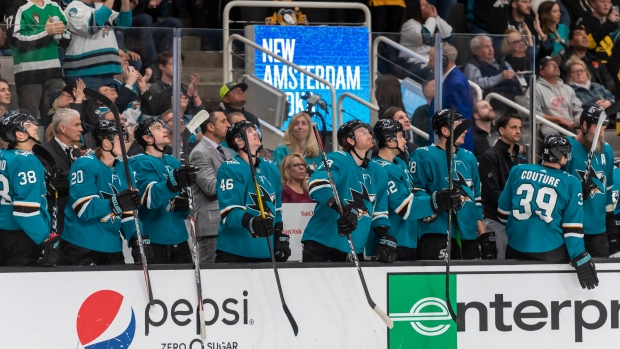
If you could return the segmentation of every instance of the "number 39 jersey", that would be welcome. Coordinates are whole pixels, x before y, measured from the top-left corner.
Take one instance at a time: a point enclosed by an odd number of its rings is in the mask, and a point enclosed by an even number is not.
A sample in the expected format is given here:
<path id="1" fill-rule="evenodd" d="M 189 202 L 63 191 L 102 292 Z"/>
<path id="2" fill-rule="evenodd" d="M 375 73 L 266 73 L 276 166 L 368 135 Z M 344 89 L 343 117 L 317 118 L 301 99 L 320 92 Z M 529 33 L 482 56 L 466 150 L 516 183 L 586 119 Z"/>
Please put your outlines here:
<path id="1" fill-rule="evenodd" d="M 581 196 L 581 186 L 579 180 L 565 171 L 534 164 L 524 164 L 512 168 L 506 185 L 500 196 L 498 204 L 498 215 L 501 221 L 506 223 L 506 233 L 508 237 L 508 245 L 521 252 L 536 253 L 548 252 L 560 247 L 564 242 L 572 259 L 580 253 L 584 251 L 583 232 L 583 202 Z"/>
<path id="2" fill-rule="evenodd" d="M 47 208 L 44 168 L 36 156 L 29 152 L 15 149 L 10 150 L 4 150 L 0 152 L 0 230 L 22 230 L 38 245 L 50 235 L 50 218 Z"/>

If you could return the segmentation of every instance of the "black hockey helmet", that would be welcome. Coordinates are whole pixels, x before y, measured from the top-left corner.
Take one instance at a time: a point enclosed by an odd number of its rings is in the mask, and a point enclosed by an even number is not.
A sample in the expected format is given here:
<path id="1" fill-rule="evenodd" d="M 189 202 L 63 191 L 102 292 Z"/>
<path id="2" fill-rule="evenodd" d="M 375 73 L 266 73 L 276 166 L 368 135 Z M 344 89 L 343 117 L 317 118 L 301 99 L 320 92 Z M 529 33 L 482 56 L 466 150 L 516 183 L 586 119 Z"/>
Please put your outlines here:
<path id="1" fill-rule="evenodd" d="M 138 144 L 145 148 L 149 144 L 143 139 L 143 135 L 152 136 L 150 128 L 152 126 L 159 123 L 164 127 L 167 128 L 167 126 L 161 120 L 153 118 L 144 119 L 136 126 L 134 130 L 134 137 Z"/>
<path id="2" fill-rule="evenodd" d="M 580 124 L 581 126 L 585 120 L 588 129 L 592 124 L 597 124 L 600 118 L 604 116 L 605 120 L 603 123 L 603 126 L 607 126 L 609 121 L 605 112 L 603 109 L 597 106 L 589 106 L 584 108 L 580 116 Z"/>
<path id="3" fill-rule="evenodd" d="M 381 148 L 386 147 L 388 140 L 397 140 L 397 134 L 403 131 L 403 126 L 399 121 L 391 119 L 381 119 L 383 120 L 378 120 L 373 129 L 375 137 L 377 138 L 378 146 Z"/>
<path id="4" fill-rule="evenodd" d="M 104 139 L 108 139 L 114 145 L 114 135 L 118 133 L 118 126 L 115 120 L 100 120 L 96 125 L 92 131 L 92 135 L 94 139 L 96 146 L 101 147 Z"/>
<path id="5" fill-rule="evenodd" d="M 464 119 L 463 115 L 459 112 L 453 109 L 443 109 L 436 112 L 433 116 L 431 121 L 432 125 L 432 129 L 434 130 L 436 134 L 441 135 L 441 127 L 448 127 L 450 117 L 453 117 L 454 122 Z"/>
<path id="6" fill-rule="evenodd" d="M 246 120 L 242 120 L 235 123 L 228 128 L 226 135 L 226 142 L 229 148 L 237 151 L 239 150 L 235 141 L 235 139 L 239 139 L 244 140 L 242 132 L 246 132 L 247 128 L 253 128 L 259 133 L 259 137 L 262 141 L 262 136 L 259 129 L 255 124 L 251 122 Z"/>
<path id="7" fill-rule="evenodd" d="M 572 148 L 570 143 L 566 137 L 558 135 L 548 135 L 544 140 L 542 148 L 542 157 L 545 162 L 559 163 L 562 156 L 567 156 L 569 160 Z"/>
<path id="8" fill-rule="evenodd" d="M 364 127 L 373 135 L 373 131 L 369 124 L 364 123 L 360 120 L 354 119 L 342 124 L 337 131 L 337 135 L 338 143 L 342 148 L 347 149 L 351 146 L 347 143 L 346 139 L 349 138 L 355 139 L 354 131 L 359 128 Z"/>
<path id="9" fill-rule="evenodd" d="M 11 143 L 16 143 L 17 139 L 15 133 L 17 131 L 21 131 L 27 133 L 27 129 L 25 125 L 27 122 L 36 123 L 35 119 L 32 115 L 25 113 L 12 113 L 2 119 L 0 123 L 0 138 L 6 142 Z"/>

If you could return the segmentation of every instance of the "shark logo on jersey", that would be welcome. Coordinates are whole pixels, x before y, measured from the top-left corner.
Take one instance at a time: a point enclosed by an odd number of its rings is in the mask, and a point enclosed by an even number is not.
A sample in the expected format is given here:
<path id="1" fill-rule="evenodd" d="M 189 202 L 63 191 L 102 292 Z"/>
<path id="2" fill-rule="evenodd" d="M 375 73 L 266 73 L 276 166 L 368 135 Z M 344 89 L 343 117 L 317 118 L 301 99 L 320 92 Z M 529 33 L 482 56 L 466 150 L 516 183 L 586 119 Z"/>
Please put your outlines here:
<path id="1" fill-rule="evenodd" d="M 346 199 L 345 202 L 358 212 L 358 220 L 365 216 L 370 217 L 370 215 L 364 201 L 373 202 L 376 195 L 370 195 L 365 185 L 360 182 L 361 188 L 361 192 L 357 191 L 353 189 L 350 189 L 351 199 Z"/>
<path id="2" fill-rule="evenodd" d="M 100 194 L 103 199 L 107 199 L 108 200 L 113 196 L 118 194 L 119 193 L 115 186 L 111 184 L 109 184 L 112 190 L 112 193 L 108 193 L 100 190 Z M 112 224 L 118 216 L 112 213 L 110 213 L 102 218 L 99 222 L 105 223 L 111 220 Z M 113 177 L 115 176 L 117 175 L 113 175 Z"/>
<path id="3" fill-rule="evenodd" d="M 265 212 L 266 217 L 275 217 L 270 206 L 266 203 L 272 203 L 272 206 L 275 207 L 275 198 L 276 200 L 275 194 L 269 194 L 266 189 L 259 185 L 259 187 L 261 194 L 261 199 L 263 208 Z M 260 212 L 260 208 L 258 204 L 258 196 L 254 193 L 250 193 L 250 196 L 253 202 L 253 204 L 248 205 L 248 208 L 252 209 L 256 211 Z"/>
<path id="4" fill-rule="evenodd" d="M 465 179 L 464 177 L 459 171 L 455 170 L 454 172 L 456 173 L 456 178 L 453 178 L 453 185 L 455 189 L 459 189 L 460 190 L 466 194 L 466 200 L 473 201 L 472 196 L 473 198 L 473 187 L 472 185 L 473 183 L 471 179 Z M 446 181 L 449 182 L 449 177 L 445 177 Z"/>
<path id="5" fill-rule="evenodd" d="M 590 171 L 588 177 L 589 178 L 593 179 L 595 178 L 599 179 L 604 189 L 606 185 L 606 178 L 603 171 L 594 171 L 593 167 L 590 167 Z M 599 184 L 595 183 L 597 187 L 596 189 L 591 192 L 590 196 L 593 197 L 597 194 L 603 194 L 603 190 L 601 188 Z M 584 170 L 576 170 L 577 173 L 582 183 L 585 182 L 585 177 L 586 171 Z"/>

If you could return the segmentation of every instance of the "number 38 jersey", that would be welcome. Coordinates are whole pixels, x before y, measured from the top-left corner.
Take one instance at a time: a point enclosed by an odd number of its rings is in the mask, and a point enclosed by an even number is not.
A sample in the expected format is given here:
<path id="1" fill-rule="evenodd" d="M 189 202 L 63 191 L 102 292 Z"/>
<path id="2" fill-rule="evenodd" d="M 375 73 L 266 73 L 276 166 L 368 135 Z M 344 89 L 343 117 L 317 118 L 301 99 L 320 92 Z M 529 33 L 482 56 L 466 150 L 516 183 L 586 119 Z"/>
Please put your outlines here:
<path id="1" fill-rule="evenodd" d="M 50 218 L 47 208 L 45 179 L 44 175 L 45 171 L 43 166 L 35 155 L 29 152 L 15 149 L 0 151 L 0 230 L 22 230 L 38 245 L 50 235 Z"/>
<path id="2" fill-rule="evenodd" d="M 506 233 L 508 237 L 508 245 L 521 252 L 532 253 L 540 253 L 552 251 L 565 243 L 572 259 L 584 251 L 583 232 L 583 202 L 581 196 L 581 186 L 579 180 L 565 171 L 534 164 L 524 164 L 512 168 L 505 187 L 498 201 L 498 216 L 502 222 L 506 222 Z"/>

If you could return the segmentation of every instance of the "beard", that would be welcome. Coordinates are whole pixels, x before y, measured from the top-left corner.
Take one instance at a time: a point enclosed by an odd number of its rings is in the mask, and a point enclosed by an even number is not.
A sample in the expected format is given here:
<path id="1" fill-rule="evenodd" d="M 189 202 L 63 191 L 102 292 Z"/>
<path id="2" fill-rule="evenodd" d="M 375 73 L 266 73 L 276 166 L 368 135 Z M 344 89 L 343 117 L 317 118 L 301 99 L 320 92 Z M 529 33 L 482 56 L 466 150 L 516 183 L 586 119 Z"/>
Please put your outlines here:
<path id="1" fill-rule="evenodd" d="M 584 145 L 588 151 L 590 150 L 595 140 L 594 139 L 594 135 L 588 134 L 584 136 Z M 603 137 L 601 136 L 596 141 L 595 153 L 599 153 L 602 151 L 603 145 Z M 601 135 L 603 135 L 602 131 Z"/>
<path id="2" fill-rule="evenodd" d="M 479 115 L 479 120 L 485 122 L 494 121 L 495 119 L 496 114 L 494 112 L 483 115 Z"/>

